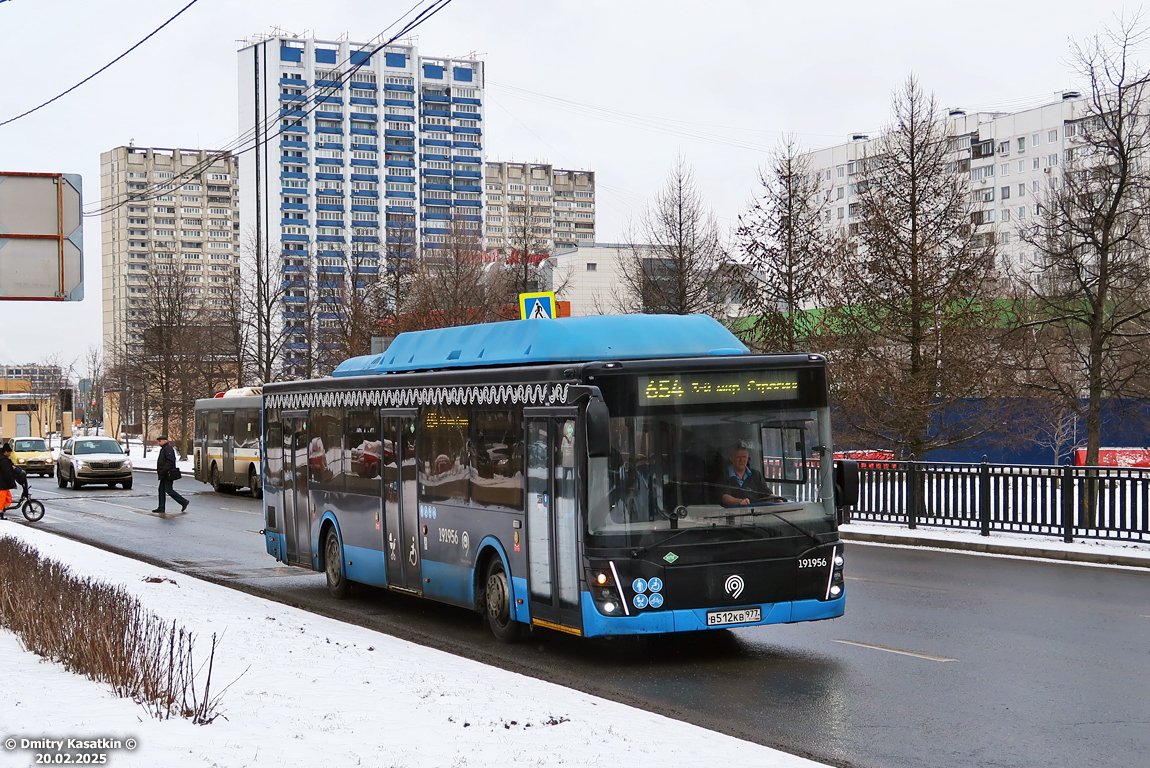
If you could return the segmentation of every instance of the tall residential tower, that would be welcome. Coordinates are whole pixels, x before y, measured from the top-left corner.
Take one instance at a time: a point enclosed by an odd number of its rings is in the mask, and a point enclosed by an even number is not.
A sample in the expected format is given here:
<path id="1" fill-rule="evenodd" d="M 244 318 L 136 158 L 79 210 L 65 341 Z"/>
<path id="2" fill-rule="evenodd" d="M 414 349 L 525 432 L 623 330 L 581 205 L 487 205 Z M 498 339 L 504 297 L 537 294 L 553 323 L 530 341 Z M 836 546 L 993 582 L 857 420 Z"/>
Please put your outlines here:
<path id="1" fill-rule="evenodd" d="M 351 254 L 358 260 L 411 257 L 443 247 L 453 220 L 477 238 L 482 238 L 483 115 L 484 67 L 480 60 L 420 56 L 415 45 L 391 45 L 373 54 L 374 45 L 277 35 L 247 40 L 239 52 L 239 113 L 241 133 L 257 142 L 260 150 L 241 154 L 240 169 L 245 178 L 240 208 L 250 234 L 258 233 L 269 252 L 281 254 L 281 267 L 292 284 L 324 280 L 325 270 L 335 271 Z M 302 356 L 308 343 L 294 336 L 285 344 L 284 369 L 287 375 L 308 375 Z M 284 328 L 294 329 L 308 310 L 284 311 Z M 319 327 L 337 312 L 335 305 L 319 308 Z"/>

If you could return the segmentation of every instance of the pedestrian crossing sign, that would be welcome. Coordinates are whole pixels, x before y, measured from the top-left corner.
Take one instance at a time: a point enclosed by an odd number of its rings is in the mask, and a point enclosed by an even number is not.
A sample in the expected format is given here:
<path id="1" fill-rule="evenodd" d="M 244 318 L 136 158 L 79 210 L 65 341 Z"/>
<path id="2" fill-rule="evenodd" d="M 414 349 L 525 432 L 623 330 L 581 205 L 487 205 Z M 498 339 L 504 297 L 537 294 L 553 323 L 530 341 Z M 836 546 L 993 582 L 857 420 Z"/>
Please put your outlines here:
<path id="1" fill-rule="evenodd" d="M 556 307 L 555 294 L 551 292 L 541 292 L 537 293 L 524 293 L 519 295 L 521 314 L 521 319 L 554 319 L 556 315 Z"/>

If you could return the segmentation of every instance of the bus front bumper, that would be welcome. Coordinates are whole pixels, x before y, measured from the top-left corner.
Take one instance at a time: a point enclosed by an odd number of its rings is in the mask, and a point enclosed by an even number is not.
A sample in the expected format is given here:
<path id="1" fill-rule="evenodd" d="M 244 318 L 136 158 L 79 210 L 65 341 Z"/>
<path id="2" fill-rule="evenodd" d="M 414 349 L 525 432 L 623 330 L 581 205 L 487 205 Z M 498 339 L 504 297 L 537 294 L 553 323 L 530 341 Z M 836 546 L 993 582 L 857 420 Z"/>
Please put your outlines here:
<path id="1" fill-rule="evenodd" d="M 702 609 L 650 610 L 638 611 L 632 608 L 631 616 L 604 616 L 595 608 L 591 594 L 585 591 L 582 595 L 583 636 L 599 636 L 655 634 L 714 629 L 728 629 L 829 619 L 840 617 L 845 613 L 845 594 L 836 599 L 824 601 L 812 599 L 773 603 L 731 606 L 741 608 L 761 607 L 762 620 L 757 622 L 712 626 L 707 625 L 708 611 L 731 609 L 726 606 Z"/>

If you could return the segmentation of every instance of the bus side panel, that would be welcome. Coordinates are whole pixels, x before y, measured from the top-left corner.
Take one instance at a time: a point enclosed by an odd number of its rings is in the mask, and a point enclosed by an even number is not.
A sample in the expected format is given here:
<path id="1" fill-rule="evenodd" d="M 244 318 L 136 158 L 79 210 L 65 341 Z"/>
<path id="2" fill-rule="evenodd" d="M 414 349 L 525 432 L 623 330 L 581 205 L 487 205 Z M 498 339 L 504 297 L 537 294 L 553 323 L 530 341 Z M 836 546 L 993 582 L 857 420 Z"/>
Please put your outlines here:
<path id="1" fill-rule="evenodd" d="M 380 498 L 337 491 L 326 491 L 313 487 L 311 492 L 318 516 L 336 519 L 344 550 L 346 575 L 351 581 L 378 586 L 387 586 L 387 581 L 382 542 L 384 535 L 379 511 L 381 506 Z M 317 533 L 320 538 L 317 546 L 323 551 L 323 525 Z M 321 567 L 324 555 L 320 555 Z"/>
<path id="2" fill-rule="evenodd" d="M 526 598 L 525 581 L 522 591 L 514 584 L 517 577 L 526 578 L 526 548 L 523 544 L 523 527 L 515 528 L 515 520 L 523 526 L 523 514 L 500 509 L 475 506 L 465 507 L 449 502 L 420 504 L 420 525 L 426 527 L 426 534 L 421 534 L 425 596 L 465 607 L 474 607 L 476 583 L 486 574 L 476 572 L 478 556 L 484 539 L 490 536 L 500 543 L 506 557 L 515 596 Z M 516 534 L 520 535 L 520 546 L 515 545 Z"/>

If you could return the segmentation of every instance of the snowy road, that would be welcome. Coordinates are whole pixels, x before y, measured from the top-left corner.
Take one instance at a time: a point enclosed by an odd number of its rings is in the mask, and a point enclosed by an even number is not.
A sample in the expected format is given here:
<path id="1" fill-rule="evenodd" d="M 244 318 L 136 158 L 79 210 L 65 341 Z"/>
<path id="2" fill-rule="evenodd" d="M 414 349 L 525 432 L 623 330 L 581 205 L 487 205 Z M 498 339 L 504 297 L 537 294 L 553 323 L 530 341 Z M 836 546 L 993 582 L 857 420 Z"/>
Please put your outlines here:
<path id="1" fill-rule="evenodd" d="M 174 569 L 241 586 L 305 608 L 764 744 L 838 765 L 919 768 L 962 766 L 1131 766 L 1144 764 L 1150 737 L 1150 572 L 1116 568 L 1060 564 L 851 544 L 847 551 L 848 611 L 844 619 L 808 625 L 755 628 L 690 637 L 594 642 L 547 634 L 511 648 L 493 642 L 472 613 L 364 588 L 352 601 L 336 603 L 326 596 L 322 576 L 278 566 L 263 553 L 258 503 L 247 498 L 198 493 L 187 515 L 158 519 L 146 513 L 155 504 L 143 472 L 134 491 L 61 491 L 49 482 L 34 481 L 49 507 L 42 527 L 147 557 Z M 207 488 L 187 480 L 180 485 L 194 492 Z"/>

